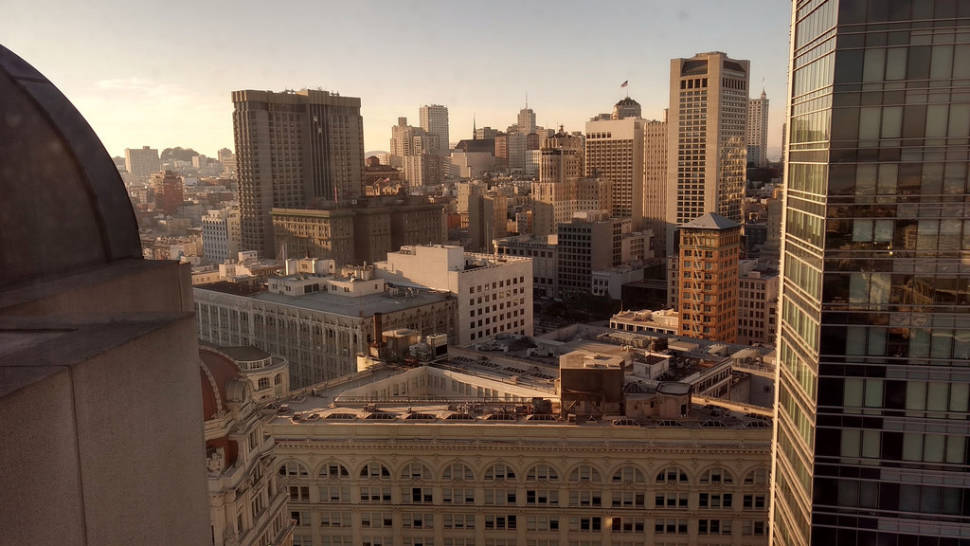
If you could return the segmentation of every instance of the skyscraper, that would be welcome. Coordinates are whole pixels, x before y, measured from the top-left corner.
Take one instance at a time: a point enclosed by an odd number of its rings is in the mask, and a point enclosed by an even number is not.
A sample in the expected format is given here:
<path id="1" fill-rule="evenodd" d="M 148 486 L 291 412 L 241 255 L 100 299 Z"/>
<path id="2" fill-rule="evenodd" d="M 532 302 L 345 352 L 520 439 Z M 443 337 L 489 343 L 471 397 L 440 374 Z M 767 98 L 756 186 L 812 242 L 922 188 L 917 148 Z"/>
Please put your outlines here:
<path id="1" fill-rule="evenodd" d="M 791 75 L 782 264 L 773 490 L 772 536 L 775 545 L 964 545 L 970 536 L 967 425 L 970 342 L 967 253 L 970 248 L 970 227 L 963 204 L 968 198 L 967 162 L 970 133 L 970 4 L 963 2 L 827 0 L 793 2 Z"/>
<path id="2" fill-rule="evenodd" d="M 536 117 L 534 111 L 527 106 L 519 111 L 517 118 L 517 129 L 519 133 L 526 135 L 536 132 Z"/>
<path id="3" fill-rule="evenodd" d="M 644 225 L 654 231 L 657 256 L 665 256 L 666 206 L 667 154 L 668 125 L 666 109 L 663 121 L 653 120 L 645 121 L 643 125 L 643 188 Z"/>
<path id="4" fill-rule="evenodd" d="M 749 61 L 732 59 L 722 52 L 699 53 L 690 59 L 675 59 L 671 61 L 668 147 L 666 216 L 668 224 L 683 224 L 708 212 L 713 212 L 737 222 L 741 222 L 740 206 L 743 195 L 746 164 L 745 131 L 747 125 Z M 674 229 L 667 232 L 667 248 L 673 248 Z"/>
<path id="5" fill-rule="evenodd" d="M 360 196 L 363 167 L 363 137 L 359 98 L 344 97 L 324 91 L 306 90 L 278 92 L 244 90 L 232 92 L 235 148 L 237 155 L 242 246 L 247 250 L 258 250 L 265 257 L 275 257 L 270 209 L 275 208 L 301 208 L 315 200 L 335 201 Z"/>
<path id="6" fill-rule="evenodd" d="M 767 164 L 766 150 L 767 142 L 767 129 L 769 101 L 764 90 L 758 99 L 749 99 L 748 106 L 748 119 L 746 133 L 747 161 L 752 163 L 756 166 L 761 167 Z"/>
<path id="7" fill-rule="evenodd" d="M 449 127 L 448 110 L 446 106 L 438 105 L 425 105 L 420 107 L 419 111 L 420 125 L 426 132 L 437 137 L 437 148 L 432 152 L 439 156 L 448 156 L 450 147 L 449 140 Z"/>
<path id="8" fill-rule="evenodd" d="M 586 123 L 585 163 L 586 176 L 604 178 L 612 182 L 612 216 L 617 218 L 628 217 L 632 219 L 635 229 L 640 229 L 643 218 L 643 119 L 628 117 L 620 119 L 591 120 Z"/>

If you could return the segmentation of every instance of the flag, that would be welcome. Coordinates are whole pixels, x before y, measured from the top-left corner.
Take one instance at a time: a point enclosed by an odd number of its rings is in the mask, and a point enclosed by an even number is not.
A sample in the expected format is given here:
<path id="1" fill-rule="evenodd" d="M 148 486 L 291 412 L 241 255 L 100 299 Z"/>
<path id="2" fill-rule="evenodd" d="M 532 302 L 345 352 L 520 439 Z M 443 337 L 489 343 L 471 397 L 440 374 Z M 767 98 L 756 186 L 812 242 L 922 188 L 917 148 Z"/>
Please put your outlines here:
<path id="1" fill-rule="evenodd" d="M 619 86 L 622 88 L 624 88 L 628 86 L 628 80 L 626 80 Z"/>

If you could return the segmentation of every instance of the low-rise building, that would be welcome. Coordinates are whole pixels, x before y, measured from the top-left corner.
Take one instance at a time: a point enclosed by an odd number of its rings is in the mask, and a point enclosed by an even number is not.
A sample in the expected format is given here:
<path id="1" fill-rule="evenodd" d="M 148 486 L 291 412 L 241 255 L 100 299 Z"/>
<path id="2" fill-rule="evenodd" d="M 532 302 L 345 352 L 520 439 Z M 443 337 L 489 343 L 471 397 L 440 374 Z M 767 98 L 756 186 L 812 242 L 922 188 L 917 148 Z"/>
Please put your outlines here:
<path id="1" fill-rule="evenodd" d="M 771 345 L 775 345 L 779 288 L 779 277 L 777 271 L 756 267 L 756 260 L 745 260 L 740 263 L 740 275 L 738 291 L 738 343 Z"/>
<path id="2" fill-rule="evenodd" d="M 657 311 L 644 310 L 636 311 L 622 311 L 612 316 L 610 320 L 610 328 L 628 332 L 676 335 L 679 329 L 679 313 L 671 308 Z"/>
<path id="3" fill-rule="evenodd" d="M 622 296 L 622 287 L 625 283 L 640 281 L 644 279 L 644 271 L 642 262 L 636 262 L 632 264 L 629 263 L 607 269 L 597 270 L 591 272 L 591 294 L 598 296 L 607 296 L 614 300 L 621 300 Z"/>
<path id="4" fill-rule="evenodd" d="M 400 251 L 387 253 L 387 261 L 376 263 L 378 275 L 395 284 L 405 284 L 450 292 L 457 298 L 456 332 L 457 342 L 462 345 L 488 339 L 502 333 L 533 335 L 533 271 L 532 260 L 528 258 L 464 252 L 463 247 L 451 245 L 403 246 Z"/>
<path id="5" fill-rule="evenodd" d="M 315 278 L 302 274 L 298 276 L 272 280 L 275 291 L 267 290 L 262 284 L 221 282 L 193 288 L 199 338 L 206 343 L 224 346 L 252 345 L 271 354 L 285 358 L 289 363 L 291 386 L 298 388 L 355 372 L 357 355 L 368 355 L 369 346 L 384 328 L 411 328 L 425 335 L 445 333 L 453 343 L 457 338 L 456 299 L 450 294 L 414 288 L 391 287 L 361 295 L 376 286 L 384 286 L 381 278 L 360 279 L 344 276 L 333 278 L 319 276 Z"/>
<path id="6" fill-rule="evenodd" d="M 495 254 L 500 257 L 509 256 L 532 258 L 533 268 L 533 291 L 535 298 L 555 298 L 558 293 L 558 256 L 557 235 L 551 235 L 540 237 L 529 235 L 521 235 L 494 240 L 493 242 Z"/>

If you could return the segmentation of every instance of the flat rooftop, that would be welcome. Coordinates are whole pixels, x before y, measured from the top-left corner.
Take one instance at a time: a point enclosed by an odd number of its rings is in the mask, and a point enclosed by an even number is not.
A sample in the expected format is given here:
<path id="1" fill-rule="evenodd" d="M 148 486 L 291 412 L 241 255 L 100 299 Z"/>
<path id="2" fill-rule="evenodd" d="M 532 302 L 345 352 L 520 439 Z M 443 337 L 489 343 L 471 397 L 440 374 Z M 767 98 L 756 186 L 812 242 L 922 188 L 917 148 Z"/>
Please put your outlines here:
<path id="1" fill-rule="evenodd" d="M 263 291 L 244 293 L 225 287 L 221 284 L 194 286 L 194 290 L 207 291 L 247 296 L 254 300 L 297 308 L 353 317 L 364 317 L 371 316 L 375 313 L 390 313 L 406 309 L 447 301 L 450 297 L 450 293 L 425 290 L 411 289 L 393 290 L 383 293 L 357 297 L 344 296 L 320 292 L 296 296 L 290 296 Z M 397 292 L 403 295 L 391 295 Z"/>

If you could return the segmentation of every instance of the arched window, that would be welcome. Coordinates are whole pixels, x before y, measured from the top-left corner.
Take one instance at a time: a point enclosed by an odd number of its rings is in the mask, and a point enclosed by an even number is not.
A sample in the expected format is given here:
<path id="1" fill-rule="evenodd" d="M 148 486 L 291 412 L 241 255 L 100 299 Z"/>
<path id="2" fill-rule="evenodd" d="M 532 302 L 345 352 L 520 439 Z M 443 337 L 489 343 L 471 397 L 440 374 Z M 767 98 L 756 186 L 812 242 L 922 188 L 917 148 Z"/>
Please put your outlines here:
<path id="1" fill-rule="evenodd" d="M 301 463 L 294 461 L 289 461 L 281 465 L 279 471 L 279 475 L 289 477 L 296 477 L 300 478 L 309 477 L 309 473 L 306 466 Z"/>
<path id="2" fill-rule="evenodd" d="M 391 475 L 387 467 L 382 464 L 376 462 L 372 462 L 363 466 L 358 476 L 362 479 L 373 479 L 386 480 L 390 479 Z"/>
<path id="3" fill-rule="evenodd" d="M 319 477 L 326 479 L 345 479 L 349 478 L 349 472 L 347 468 L 341 464 L 336 462 L 329 462 L 322 466 L 319 472 Z"/>
<path id="4" fill-rule="evenodd" d="M 759 468 L 751 471 L 746 474 L 744 480 L 744 485 L 763 485 L 768 483 L 769 470 L 765 468 Z"/>
<path id="5" fill-rule="evenodd" d="M 602 481 L 600 472 L 594 467 L 588 464 L 581 464 L 572 470 L 569 477 L 569 481 L 574 483 L 583 482 L 599 483 Z"/>
<path id="6" fill-rule="evenodd" d="M 626 465 L 617 469 L 612 476 L 612 483 L 617 484 L 625 483 L 628 484 L 642 484 L 647 482 L 644 474 L 640 469 L 630 465 Z"/>
<path id="7" fill-rule="evenodd" d="M 447 465 L 442 472 L 442 480 L 474 480 L 474 474 L 471 468 L 467 465 L 461 462 L 455 462 Z"/>
<path id="8" fill-rule="evenodd" d="M 702 472 L 699 482 L 702 485 L 729 485 L 734 483 L 733 475 L 724 468 L 716 467 Z"/>
<path id="9" fill-rule="evenodd" d="M 400 472 L 400 479 L 419 480 L 429 480 L 433 479 L 433 474 L 428 466 L 419 462 L 412 462 L 405 465 Z"/>
<path id="10" fill-rule="evenodd" d="M 492 465 L 486 470 L 484 479 L 489 481 L 512 480 L 516 479 L 516 475 L 514 469 L 509 465 L 500 462 Z"/>
<path id="11" fill-rule="evenodd" d="M 677 466 L 670 466 L 659 471 L 656 478 L 656 483 L 669 485 L 684 484 L 688 484 L 688 478 L 686 472 L 681 468 Z"/>
<path id="12" fill-rule="evenodd" d="M 558 472 L 550 465 L 541 463 L 531 467 L 527 473 L 526 478 L 527 481 L 557 481 L 559 478 Z"/>

